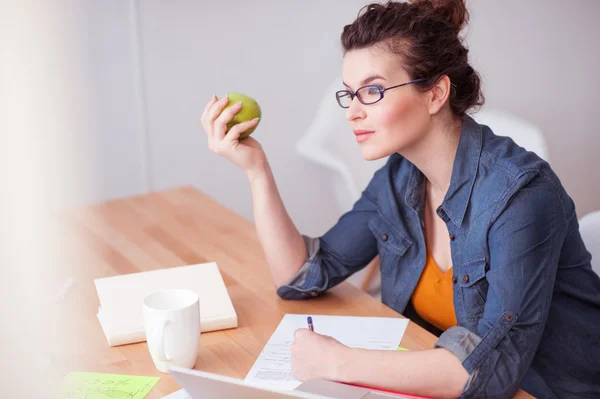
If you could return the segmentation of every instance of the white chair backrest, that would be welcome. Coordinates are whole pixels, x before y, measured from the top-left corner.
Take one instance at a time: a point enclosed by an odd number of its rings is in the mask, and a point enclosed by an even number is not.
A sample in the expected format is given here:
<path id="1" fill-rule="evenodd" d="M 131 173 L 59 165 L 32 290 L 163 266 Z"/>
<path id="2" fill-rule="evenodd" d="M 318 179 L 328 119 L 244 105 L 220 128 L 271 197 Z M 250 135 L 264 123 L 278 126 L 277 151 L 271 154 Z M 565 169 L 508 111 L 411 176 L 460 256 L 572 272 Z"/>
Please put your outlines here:
<path id="1" fill-rule="evenodd" d="M 506 136 L 512 138 L 515 143 L 524 148 L 535 153 L 541 158 L 550 163 L 547 145 L 541 130 L 534 125 L 515 116 L 501 111 L 482 109 L 473 115 L 473 119 L 479 123 L 489 126 L 494 133 L 499 136 Z"/>
<path id="2" fill-rule="evenodd" d="M 335 92 L 342 87 L 342 78 L 338 77 L 327 89 L 322 99 L 314 119 L 305 135 L 296 145 L 296 151 L 306 158 L 316 163 L 324 166 L 336 172 L 339 178 L 334 179 L 334 189 L 337 201 L 342 211 L 349 210 L 364 190 L 376 171 L 385 164 L 386 158 L 374 161 L 367 161 L 363 159 L 358 145 L 355 140 L 354 135 L 346 118 L 346 109 L 340 108 L 335 99 Z"/>
<path id="3" fill-rule="evenodd" d="M 304 136 L 296 145 L 296 151 L 309 160 L 333 170 L 340 177 L 334 180 L 334 188 L 337 201 L 342 211 L 349 210 L 353 204 L 359 197 L 376 171 L 385 164 L 387 158 L 374 161 L 365 161 L 362 157 L 358 146 L 345 116 L 345 110 L 339 107 L 335 99 L 335 92 L 342 87 L 342 77 L 338 76 L 327 89 L 321 101 L 315 117 Z M 519 145 L 538 154 L 542 158 L 549 161 L 547 148 L 541 131 L 533 125 L 508 114 L 497 111 L 485 111 L 481 110 L 472 117 L 480 123 L 486 124 L 498 135 L 511 137 Z"/>
<path id="4" fill-rule="evenodd" d="M 581 235 L 588 251 L 592 254 L 592 269 L 600 276 L 600 211 L 595 211 L 584 216 L 579 222 Z"/>

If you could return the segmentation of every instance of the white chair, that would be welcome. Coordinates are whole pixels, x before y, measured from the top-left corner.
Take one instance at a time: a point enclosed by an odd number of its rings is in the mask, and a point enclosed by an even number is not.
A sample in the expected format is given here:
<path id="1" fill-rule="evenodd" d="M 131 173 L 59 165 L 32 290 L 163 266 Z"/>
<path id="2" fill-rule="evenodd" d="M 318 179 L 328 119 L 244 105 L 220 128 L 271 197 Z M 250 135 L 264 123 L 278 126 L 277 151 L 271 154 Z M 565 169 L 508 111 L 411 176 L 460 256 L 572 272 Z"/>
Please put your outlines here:
<path id="1" fill-rule="evenodd" d="M 327 89 L 321 101 L 314 119 L 305 135 L 296 145 L 296 151 L 309 160 L 335 171 L 337 175 L 333 182 L 336 199 L 342 213 L 350 209 L 354 203 L 359 197 L 376 171 L 386 163 L 387 159 L 382 159 L 374 161 L 367 161 L 362 158 L 359 148 L 354 139 L 353 134 L 345 115 L 345 110 L 339 107 L 335 99 L 335 92 L 343 87 L 342 77 L 338 75 Z M 472 117 L 478 122 L 488 126 L 498 135 L 511 137 L 517 144 L 537 154 L 542 158 L 549 162 L 549 157 L 546 144 L 541 131 L 534 125 L 509 114 L 493 110 L 481 110 Z M 378 265 L 377 258 L 364 271 L 364 279 L 361 285 L 365 289 L 371 286 Z"/>
<path id="2" fill-rule="evenodd" d="M 600 276 L 600 211 L 595 211 L 584 216 L 579 222 L 580 228 L 580 232 L 587 249 L 592 255 L 592 269 Z"/>

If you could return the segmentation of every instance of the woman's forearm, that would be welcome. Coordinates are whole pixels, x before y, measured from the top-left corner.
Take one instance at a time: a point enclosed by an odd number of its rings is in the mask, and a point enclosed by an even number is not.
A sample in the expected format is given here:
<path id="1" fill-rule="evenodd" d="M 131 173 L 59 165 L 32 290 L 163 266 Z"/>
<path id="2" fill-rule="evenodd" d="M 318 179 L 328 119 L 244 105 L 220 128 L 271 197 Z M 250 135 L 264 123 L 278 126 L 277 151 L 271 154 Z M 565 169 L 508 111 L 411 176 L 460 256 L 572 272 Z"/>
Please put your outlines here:
<path id="1" fill-rule="evenodd" d="M 460 395 L 468 379 L 469 375 L 455 355 L 443 348 L 419 351 L 380 351 L 349 348 L 344 356 L 340 357 L 338 366 L 335 368 L 336 374 L 332 379 L 342 382 L 410 394 L 440 398 L 456 398 Z"/>
<path id="2" fill-rule="evenodd" d="M 274 282 L 278 286 L 285 284 L 295 275 L 306 260 L 306 247 L 303 239 L 286 210 L 278 190 L 269 164 L 265 161 L 261 168 L 257 168 L 248 175 L 251 186 L 255 224 L 258 236 L 268 262 Z"/>

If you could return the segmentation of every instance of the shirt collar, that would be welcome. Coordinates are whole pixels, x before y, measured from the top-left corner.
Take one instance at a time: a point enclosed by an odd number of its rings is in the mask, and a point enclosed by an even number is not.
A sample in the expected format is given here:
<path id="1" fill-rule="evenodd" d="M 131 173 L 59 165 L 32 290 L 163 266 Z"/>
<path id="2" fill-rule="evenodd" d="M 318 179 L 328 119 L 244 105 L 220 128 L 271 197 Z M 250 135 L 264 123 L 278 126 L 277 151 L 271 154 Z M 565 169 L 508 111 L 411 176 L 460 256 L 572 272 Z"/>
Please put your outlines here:
<path id="1" fill-rule="evenodd" d="M 463 124 L 452 172 L 450 185 L 441 206 L 443 210 L 456 226 L 461 227 L 468 206 L 478 170 L 482 147 L 482 135 L 481 126 L 470 117 L 466 116 L 463 120 Z"/>
<path id="2" fill-rule="evenodd" d="M 445 214 L 456 226 L 461 227 L 468 206 L 478 169 L 482 146 L 482 137 L 481 126 L 468 116 L 463 119 L 462 128 L 453 166 L 450 184 L 449 188 L 437 213 L 444 219 Z M 410 164 L 412 168 L 405 196 L 405 202 L 416 211 L 420 213 L 424 196 L 423 188 L 424 176 L 414 165 Z"/>

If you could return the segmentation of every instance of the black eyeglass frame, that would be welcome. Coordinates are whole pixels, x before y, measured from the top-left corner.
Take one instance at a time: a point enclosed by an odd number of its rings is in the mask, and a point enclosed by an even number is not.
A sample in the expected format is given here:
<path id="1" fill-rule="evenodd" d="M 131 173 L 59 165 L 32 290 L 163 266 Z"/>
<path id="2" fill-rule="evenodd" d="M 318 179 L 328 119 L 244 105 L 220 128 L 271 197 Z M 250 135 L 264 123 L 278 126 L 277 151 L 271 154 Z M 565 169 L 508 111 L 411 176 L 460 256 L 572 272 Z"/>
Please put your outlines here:
<path id="1" fill-rule="evenodd" d="M 357 97 L 362 104 L 367 105 L 371 105 L 376 103 L 380 101 L 384 98 L 385 91 L 404 86 L 412 84 L 419 83 L 426 81 L 427 79 L 423 78 L 419 78 L 408 82 L 393 86 L 385 88 L 380 85 L 367 85 L 360 87 L 354 92 L 347 90 L 340 90 L 335 93 L 338 104 L 341 108 L 347 109 L 351 105 L 345 106 L 342 105 L 340 99 L 341 94 L 349 94 L 351 98 L 350 103 Z M 363 89 L 369 87 L 374 87 L 379 91 L 380 97 L 378 100 L 371 102 L 364 102 L 358 92 Z"/>

